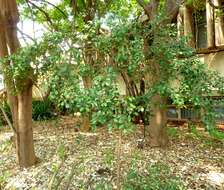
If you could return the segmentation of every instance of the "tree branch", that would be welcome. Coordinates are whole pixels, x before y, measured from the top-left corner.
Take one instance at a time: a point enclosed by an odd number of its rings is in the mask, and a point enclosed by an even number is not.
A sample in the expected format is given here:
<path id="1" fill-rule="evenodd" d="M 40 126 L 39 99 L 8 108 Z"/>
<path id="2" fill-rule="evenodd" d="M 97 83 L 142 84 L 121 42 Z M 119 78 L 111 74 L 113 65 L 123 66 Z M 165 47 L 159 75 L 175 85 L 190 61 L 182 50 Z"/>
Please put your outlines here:
<path id="1" fill-rule="evenodd" d="M 145 0 L 137 0 L 137 3 L 143 8 L 146 15 L 150 18 L 151 16 L 151 12 L 149 8 L 149 4 L 147 4 L 143 1 Z"/>
<path id="2" fill-rule="evenodd" d="M 38 1 L 46 3 L 50 5 L 59 11 L 64 17 L 64 18 L 68 18 L 68 15 L 61 9 L 57 6 L 50 2 L 46 0 L 34 0 L 38 2 Z"/>
<path id="3" fill-rule="evenodd" d="M 184 0 L 166 0 L 165 5 L 165 12 L 168 19 L 170 21 L 174 20 L 175 18 L 178 14 L 180 6 L 184 3 Z"/>
<path id="4" fill-rule="evenodd" d="M 210 5 L 212 7 L 216 9 L 223 9 L 224 7 L 224 5 L 219 5 L 221 6 L 217 5 L 213 5 L 215 4 L 211 1 L 213 0 L 208 0 L 208 2 Z"/>
<path id="5" fill-rule="evenodd" d="M 23 38 L 24 36 L 34 42 L 35 42 L 34 38 L 33 38 L 27 34 L 23 32 L 23 31 L 18 28 L 17 27 L 18 32 L 22 35 Z M 25 42 L 25 39 L 24 40 Z"/>
<path id="6" fill-rule="evenodd" d="M 26 2 L 31 4 L 31 5 L 37 9 L 42 13 L 43 13 L 43 14 L 45 17 L 48 23 L 56 30 L 57 30 L 57 28 L 52 21 L 48 13 L 42 9 L 42 8 L 38 6 L 34 3 L 29 0 L 26 0 Z"/>

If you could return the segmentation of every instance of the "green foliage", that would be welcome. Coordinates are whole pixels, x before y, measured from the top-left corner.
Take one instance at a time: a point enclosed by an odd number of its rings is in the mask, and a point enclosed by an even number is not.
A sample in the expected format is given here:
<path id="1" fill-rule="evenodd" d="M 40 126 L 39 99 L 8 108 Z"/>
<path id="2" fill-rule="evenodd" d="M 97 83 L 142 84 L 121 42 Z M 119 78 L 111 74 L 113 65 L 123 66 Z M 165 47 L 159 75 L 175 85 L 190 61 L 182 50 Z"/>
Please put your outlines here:
<path id="1" fill-rule="evenodd" d="M 174 176 L 171 172 L 167 165 L 161 164 L 162 163 L 158 163 L 147 167 L 147 172 L 144 173 L 140 172 L 135 168 L 130 169 L 128 172 L 122 189 L 127 190 L 162 190 L 160 189 L 167 190 L 181 190 L 186 189 L 183 184 L 179 178 Z"/>
<path id="2" fill-rule="evenodd" d="M 184 107 L 186 103 L 191 105 L 195 108 L 203 108 L 205 115 L 203 120 L 208 129 L 213 128 L 212 103 L 207 97 L 212 95 L 213 87 L 217 87 L 219 93 L 223 93 L 223 78 L 215 72 L 208 69 L 205 64 L 201 63 L 195 55 L 193 50 L 187 45 L 187 38 L 176 38 L 175 26 L 168 25 L 160 29 L 157 24 L 161 18 L 145 26 L 131 20 L 119 20 L 118 16 L 118 20 L 111 30 L 111 35 L 96 35 L 95 29 L 91 30 L 88 40 L 94 52 L 98 52 L 103 57 L 111 56 L 113 65 L 104 65 L 104 59 L 95 60 L 93 67 L 85 63 L 85 58 L 79 50 L 69 50 L 77 64 L 75 65 L 57 65 L 53 66 L 49 85 L 52 90 L 51 95 L 51 99 L 55 101 L 59 108 L 73 112 L 79 111 L 83 114 L 91 115 L 93 126 L 103 125 L 107 123 L 111 127 L 116 125 L 123 129 L 131 127 L 132 117 L 141 112 L 147 113 L 149 117 L 151 98 L 154 94 L 159 94 L 164 97 L 171 97 L 175 105 L 180 107 Z M 137 84 L 143 76 L 147 77 L 154 76 L 154 79 L 146 81 L 146 93 L 141 96 L 124 99 L 120 97 L 116 82 L 118 76 L 125 73 Z M 90 89 L 83 89 L 81 83 L 81 79 L 86 76 L 90 76 L 93 84 Z M 147 54 L 143 52 L 145 38 L 151 40 L 151 46 Z M 110 16 L 106 23 L 110 23 Z M 92 25 L 93 29 L 97 25 Z"/>
<path id="3" fill-rule="evenodd" d="M 66 148 L 64 144 L 60 144 L 57 149 L 57 154 L 60 159 L 60 160 L 64 161 L 66 157 Z"/>
<path id="4" fill-rule="evenodd" d="M 3 110 L 4 110 L 11 122 L 12 122 L 12 116 L 10 108 L 7 102 L 3 102 L 2 106 L 1 104 Z M 1 110 L 0 111 L 0 127 L 4 125 L 7 125 L 7 122 Z"/>
<path id="5" fill-rule="evenodd" d="M 202 136 L 198 130 L 197 127 L 198 126 L 192 125 L 190 127 L 191 132 L 195 138 L 201 138 Z"/>
<path id="6" fill-rule="evenodd" d="M 177 138 L 179 136 L 178 131 L 178 129 L 173 127 L 169 127 L 168 129 L 167 127 L 167 132 L 169 137 L 173 138 Z"/>
<path id="7" fill-rule="evenodd" d="M 108 149 L 104 152 L 104 156 L 103 160 L 106 166 L 110 168 L 112 168 L 110 167 L 114 164 L 113 163 L 115 160 L 114 150 L 110 149 Z"/>
<path id="8" fill-rule="evenodd" d="M 12 175 L 9 171 L 5 170 L 7 171 L 3 171 L 3 173 L 1 170 L 0 175 L 0 189 L 4 187 L 7 183 L 7 179 Z"/>
<path id="9" fill-rule="evenodd" d="M 52 102 L 48 99 L 44 100 L 33 100 L 32 105 L 32 116 L 33 120 L 38 121 L 47 120 L 51 119 L 55 117 L 54 108 L 54 104 L 53 106 Z"/>
<path id="10" fill-rule="evenodd" d="M 71 7 L 68 0 L 59 2 L 56 7 L 52 6 L 47 6 L 46 2 L 41 2 L 37 5 L 49 14 L 52 23 L 46 22 L 46 14 L 35 8 L 32 13 L 24 1 L 19 0 L 24 10 L 24 16 L 35 18 L 38 22 L 48 24 L 48 31 L 41 40 L 35 42 L 31 45 L 21 49 L 17 54 L 5 59 L 16 62 L 3 70 L 6 76 L 20 82 L 18 84 L 22 85 L 21 81 L 31 78 L 34 82 L 38 76 L 46 79 L 46 84 L 51 90 L 50 99 L 56 103 L 58 109 L 68 113 L 79 112 L 83 115 L 91 116 L 91 121 L 94 128 L 106 124 L 111 128 L 115 127 L 127 131 L 133 127 L 132 118 L 140 113 L 144 113 L 148 121 L 151 112 L 152 98 L 155 94 L 165 98 L 170 97 L 176 106 L 184 107 L 187 103 L 198 109 L 202 109 L 204 113 L 203 120 L 208 130 L 214 127 L 214 116 L 212 107 L 213 103 L 207 98 L 213 94 L 215 88 L 220 95 L 224 93 L 224 79 L 217 73 L 208 69 L 206 65 L 199 60 L 194 51 L 188 44 L 188 37 L 177 37 L 176 24 L 164 24 L 163 5 L 162 2 L 160 12 L 154 20 L 148 23 L 140 23 L 138 19 L 138 7 L 136 1 L 119 0 L 115 1 L 99 1 L 95 4 L 84 0 L 76 1 L 76 6 Z M 146 80 L 145 94 L 134 96 L 121 97 L 117 83 L 118 77 L 125 76 L 137 85 L 143 76 Z M 89 77 L 92 82 L 92 87 L 88 89 L 83 88 L 82 82 L 84 77 Z M 199 8 L 202 3 L 198 1 L 188 1 L 189 4 Z M 22 87 L 17 85 L 15 91 L 20 91 Z"/>
<path id="11" fill-rule="evenodd" d="M 221 145 L 222 146 L 223 141 L 224 143 L 224 133 L 219 131 L 216 129 L 209 130 L 207 134 L 205 131 L 198 130 L 198 128 L 194 125 L 195 126 L 191 126 L 191 133 L 186 136 L 195 140 L 199 140 L 201 142 L 201 146 L 210 147 L 216 147 Z"/>
<path id="12" fill-rule="evenodd" d="M 59 74 L 60 70 L 59 68 L 56 74 L 52 74 L 50 81 L 50 88 L 52 89 L 50 97 L 52 101 L 56 102 L 60 110 L 66 110 L 69 112 L 79 112 L 83 115 L 90 114 L 91 112 L 92 118 L 92 124 L 94 128 L 101 125 L 108 124 L 111 128 L 115 127 L 119 125 L 119 127 L 127 130 L 131 123 L 131 118 L 130 116 L 133 112 L 133 107 L 135 107 L 132 102 L 130 98 L 122 99 L 119 94 L 116 82 L 116 71 L 109 67 L 101 70 L 103 74 L 93 77 L 93 86 L 89 89 L 85 89 L 80 86 L 80 81 L 71 69 Z M 83 64 L 81 68 L 83 70 Z M 62 80 L 66 78 L 68 80 Z M 128 107 L 128 109 L 125 108 Z"/>
<path id="13" fill-rule="evenodd" d="M 1 143 L 0 148 L 0 152 L 2 152 L 10 150 L 12 147 L 12 143 L 10 139 L 9 139 L 5 140 L 5 141 Z"/>
<path id="14" fill-rule="evenodd" d="M 219 131 L 215 129 L 214 129 L 210 131 L 209 132 L 209 133 L 211 136 L 212 137 L 216 139 L 216 140 L 223 141 L 224 143 L 224 132 L 223 131 Z"/>
<path id="15" fill-rule="evenodd" d="M 96 190 L 112 190 L 113 188 L 112 184 L 109 184 L 109 183 L 102 180 L 96 184 L 94 188 Z"/>

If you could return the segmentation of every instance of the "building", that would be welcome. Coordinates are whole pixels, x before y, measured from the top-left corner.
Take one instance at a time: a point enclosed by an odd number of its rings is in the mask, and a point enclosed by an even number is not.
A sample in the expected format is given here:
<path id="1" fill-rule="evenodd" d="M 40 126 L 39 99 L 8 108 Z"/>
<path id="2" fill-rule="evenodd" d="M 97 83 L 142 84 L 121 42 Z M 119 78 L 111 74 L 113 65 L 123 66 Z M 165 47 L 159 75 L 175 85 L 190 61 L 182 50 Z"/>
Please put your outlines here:
<path id="1" fill-rule="evenodd" d="M 195 49 L 200 58 L 202 62 L 206 64 L 212 69 L 217 71 L 224 76 L 224 0 L 216 0 L 212 1 L 208 0 L 206 1 L 202 1 L 198 6 L 185 6 L 180 7 L 179 12 L 177 19 L 178 35 L 183 35 L 190 36 L 189 44 Z M 186 121 L 190 119 L 193 120 L 200 120 L 200 110 L 194 110 L 190 108 L 177 109 L 174 105 L 169 105 L 167 113 L 168 120 L 177 121 Z M 217 119 L 217 123 L 224 123 L 224 107 L 218 106 L 213 109 L 220 115 Z M 211 98 L 218 99 L 224 98 L 220 96 L 215 96 Z"/>
<path id="2" fill-rule="evenodd" d="M 0 91 L 4 89 L 4 83 L 3 76 L 4 75 L 0 74 Z"/>

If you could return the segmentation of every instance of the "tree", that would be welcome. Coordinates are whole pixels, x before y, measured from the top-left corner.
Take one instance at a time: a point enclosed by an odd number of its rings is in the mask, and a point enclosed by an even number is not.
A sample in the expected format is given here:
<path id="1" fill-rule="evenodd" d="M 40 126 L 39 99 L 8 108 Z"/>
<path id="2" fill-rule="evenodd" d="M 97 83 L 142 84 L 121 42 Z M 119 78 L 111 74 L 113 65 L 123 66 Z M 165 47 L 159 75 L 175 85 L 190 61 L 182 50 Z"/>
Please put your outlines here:
<path id="1" fill-rule="evenodd" d="M 4 61 L 2 67 L 5 80 L 8 97 L 9 104 L 11 109 L 13 121 L 13 125 L 15 129 L 16 152 L 18 164 L 22 167 L 27 167 L 36 164 L 36 157 L 34 151 L 33 135 L 32 124 L 32 81 L 30 77 L 32 74 L 32 68 L 28 66 L 29 76 L 19 76 L 16 78 L 13 77 L 10 71 L 10 67 L 11 69 L 15 63 L 11 62 L 9 58 L 7 61 L 7 56 L 15 54 L 20 48 L 20 44 L 17 35 L 17 24 L 19 20 L 19 15 L 17 7 L 16 0 L 0 0 L 0 21 L 1 25 L 0 32 L 0 54 L 1 58 L 6 58 L 6 61 Z M 30 63 L 25 63 L 28 65 Z"/>
<path id="2" fill-rule="evenodd" d="M 150 120 L 150 124 L 148 137 L 149 143 L 152 146 L 163 146 L 167 144 L 167 139 L 165 126 L 167 121 L 166 116 L 166 108 L 165 110 L 163 106 L 160 105 L 165 105 L 166 103 L 166 97 L 162 97 L 160 96 L 162 95 L 159 94 L 155 95 L 151 98 L 152 104 L 151 108 L 152 116 Z M 165 13 L 164 14 L 166 19 L 163 20 L 161 25 L 166 25 L 172 22 L 172 21 L 176 16 L 178 13 L 181 2 L 179 1 L 168 0 L 166 1 L 165 2 L 164 9 Z M 139 0 L 138 1 L 139 5 L 144 9 L 146 15 L 148 16 L 149 20 L 148 22 L 154 22 L 154 20 L 158 17 L 160 13 L 158 9 L 160 5 L 160 1 L 156 0 L 151 1 L 148 3 L 143 2 L 145 1 Z M 158 71 L 154 78 L 152 79 L 156 82 L 155 83 L 160 81 L 162 73 L 158 72 L 161 70 L 159 64 L 154 64 L 154 66 L 153 70 L 157 70 Z M 145 52 L 149 51 L 150 46 L 146 43 Z"/>
<path id="3" fill-rule="evenodd" d="M 79 77 L 91 81 L 91 85 L 85 85 L 87 90 L 80 89 L 78 84 L 75 88 L 77 93 L 71 93 L 67 91 L 68 84 L 66 83 L 64 88 L 56 89 L 57 93 L 55 101 L 59 101 L 63 105 L 72 105 L 71 111 L 81 111 L 84 115 L 92 114 L 92 123 L 104 124 L 111 122 L 125 128 L 137 114 L 143 112 L 146 118 L 150 116 L 150 125 L 147 138 L 151 146 L 161 146 L 167 144 L 166 128 L 166 101 L 168 97 L 171 97 L 174 103 L 179 106 L 184 106 L 185 102 L 190 102 L 194 106 L 207 107 L 209 101 L 204 97 L 210 94 L 212 87 L 219 85 L 220 89 L 223 89 L 217 79 L 217 74 L 211 73 L 196 57 L 193 49 L 189 45 L 194 46 L 184 37 L 177 40 L 176 30 L 174 24 L 177 15 L 182 1 L 168 0 L 164 2 L 153 0 L 148 3 L 144 1 L 138 0 L 138 4 L 142 7 L 148 19 L 145 23 L 141 23 L 136 19 L 128 19 L 134 13 L 139 14 L 140 10 L 136 3 L 120 0 L 120 1 L 105 3 L 106 7 L 99 3 L 93 3 L 94 6 L 88 5 L 88 1 L 73 1 L 73 21 L 65 20 L 66 24 L 57 22 L 62 15 L 56 17 L 52 16 L 51 22 L 56 26 L 58 32 L 67 32 L 66 40 L 70 39 L 73 58 L 69 59 L 78 63 L 73 67 L 76 76 L 73 85 L 79 81 Z M 118 97 L 116 88 L 107 89 L 106 78 L 113 79 L 107 83 L 114 86 L 116 82 L 114 75 L 122 77 L 126 86 L 128 93 L 126 97 L 122 99 Z M 142 78 L 145 78 L 146 88 L 143 94 L 138 91 L 138 85 Z M 190 24 L 191 14 L 186 3 L 185 18 Z M 106 23 L 110 29 L 107 31 L 103 31 L 101 26 Z M 179 85 L 176 87 L 172 87 L 172 81 L 176 81 Z M 62 3 L 60 7 L 65 7 L 69 4 Z M 86 50 L 90 50 L 92 55 L 86 54 Z M 184 34 L 188 35 L 192 28 Z M 79 48 L 75 48 L 75 44 L 79 44 Z M 58 94 L 62 95 L 61 99 L 58 98 Z M 101 101 L 98 96 L 102 99 L 107 103 Z M 125 10 L 127 4 L 130 6 Z M 53 9 L 53 13 L 58 10 Z M 103 23 L 99 21 L 103 18 Z"/>
<path id="4" fill-rule="evenodd" d="M 72 1 L 72 8 L 67 1 L 62 1 L 58 6 L 54 5 L 49 9 L 47 1 L 37 4 L 27 0 L 28 4 L 38 11 L 30 14 L 30 7 L 24 12 L 42 24 L 47 24 L 48 33 L 42 38 L 41 42 L 36 42 L 27 48 L 29 60 L 34 61 L 37 66 L 34 73 L 40 73 L 48 77 L 48 85 L 51 89 L 50 98 L 56 102 L 58 106 L 64 107 L 71 112 L 79 111 L 85 116 L 91 115 L 91 126 L 106 125 L 112 128 L 116 127 L 126 131 L 133 126 L 133 118 L 140 114 L 144 116 L 145 126 L 150 120 L 150 126 L 146 138 L 151 146 L 162 146 L 167 144 L 166 127 L 166 102 L 168 97 L 172 99 L 175 105 L 182 107 L 188 102 L 194 106 L 206 109 L 210 106 L 210 100 L 206 97 L 212 94 L 212 90 L 215 86 L 223 94 L 223 79 L 215 73 L 208 70 L 205 65 L 198 60 L 186 37 L 177 38 L 176 27 L 173 23 L 177 15 L 181 1 L 168 0 L 164 2 L 153 0 L 148 3 L 138 0 L 139 6 L 134 2 L 124 0 L 114 1 L 97 1 L 87 4 L 91 1 Z M 16 97 L 27 90 L 33 78 L 32 70 L 29 65 L 26 69 L 26 75 L 19 75 L 14 91 L 22 84 L 22 88 Z M 122 77 L 128 92 L 125 97 L 121 97 L 117 85 L 117 79 Z M 137 15 L 142 13 L 142 7 L 149 19 L 141 24 Z M 144 89 L 140 93 L 138 86 L 144 77 Z M 17 53 L 16 57 L 24 62 L 24 55 Z M 84 89 L 80 84 L 80 80 L 87 81 Z M 89 118 L 86 118 L 87 124 L 89 130 Z M 110 29 L 102 29 L 104 24 Z"/>

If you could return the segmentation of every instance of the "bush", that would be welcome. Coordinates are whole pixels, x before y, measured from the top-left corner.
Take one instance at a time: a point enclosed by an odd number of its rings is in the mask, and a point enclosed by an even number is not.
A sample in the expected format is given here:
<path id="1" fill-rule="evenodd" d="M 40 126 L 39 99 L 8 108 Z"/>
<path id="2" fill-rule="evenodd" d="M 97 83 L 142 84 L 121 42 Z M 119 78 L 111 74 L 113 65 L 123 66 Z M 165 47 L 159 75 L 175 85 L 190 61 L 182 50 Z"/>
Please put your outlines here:
<path id="1" fill-rule="evenodd" d="M 224 141 L 224 132 L 221 131 L 221 132 L 215 129 L 212 130 L 208 133 L 215 139 L 220 141 Z"/>
<path id="2" fill-rule="evenodd" d="M 130 169 L 127 175 L 122 189 L 127 190 L 181 190 L 186 189 L 182 183 L 179 178 L 175 177 L 170 171 L 170 170 L 167 165 L 161 164 L 155 164 L 153 165 L 148 167 L 146 173 L 142 173 L 138 171 L 134 168 Z"/>
<path id="3" fill-rule="evenodd" d="M 39 100 L 33 100 L 32 105 L 32 116 L 33 120 L 37 121 L 53 119 L 51 118 L 55 117 L 54 108 L 54 106 L 52 102 L 48 99 L 43 101 Z M 10 108 L 8 104 L 3 102 L 2 107 L 7 115 L 11 121 L 12 123 L 12 116 Z M 7 125 L 7 123 L 1 110 L 0 112 L 0 126 Z"/>
<path id="4" fill-rule="evenodd" d="M 178 135 L 178 131 L 177 128 L 172 127 L 168 127 L 170 128 L 167 128 L 167 133 L 169 137 L 173 139 L 177 138 L 179 134 Z"/>
<path id="5" fill-rule="evenodd" d="M 5 102 L 1 105 L 4 111 L 12 123 L 12 116 L 10 108 L 8 104 L 8 103 Z M 0 111 L 0 126 L 3 126 L 8 124 L 1 110 Z"/>
<path id="6" fill-rule="evenodd" d="M 43 101 L 39 100 L 33 100 L 32 105 L 32 116 L 33 120 L 37 121 L 46 120 L 52 119 L 55 115 L 54 110 L 54 106 L 52 102 L 48 99 Z"/>

